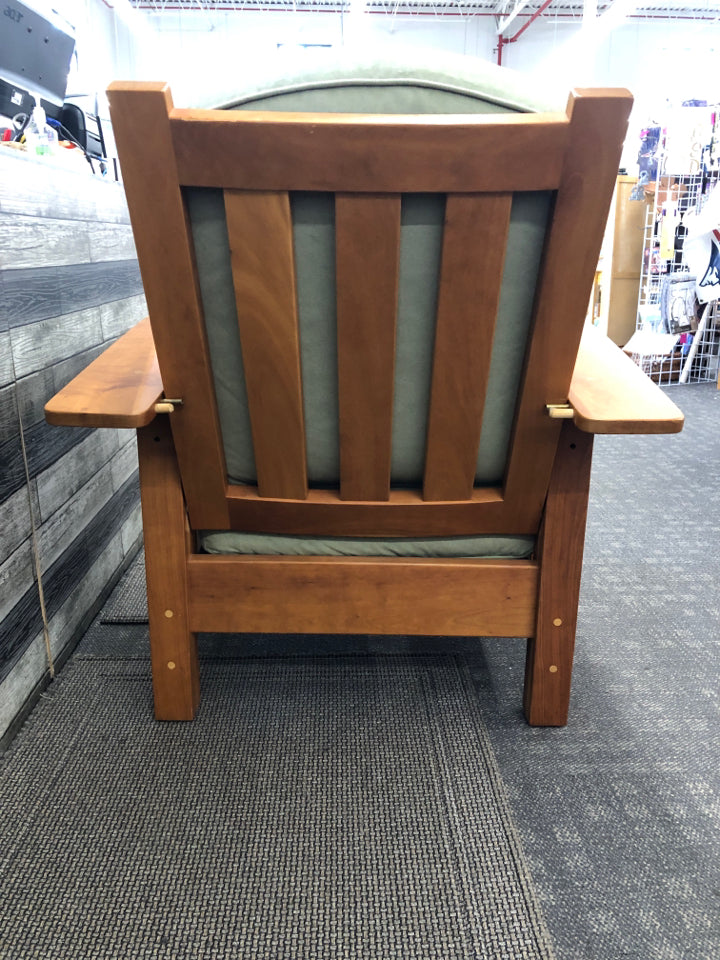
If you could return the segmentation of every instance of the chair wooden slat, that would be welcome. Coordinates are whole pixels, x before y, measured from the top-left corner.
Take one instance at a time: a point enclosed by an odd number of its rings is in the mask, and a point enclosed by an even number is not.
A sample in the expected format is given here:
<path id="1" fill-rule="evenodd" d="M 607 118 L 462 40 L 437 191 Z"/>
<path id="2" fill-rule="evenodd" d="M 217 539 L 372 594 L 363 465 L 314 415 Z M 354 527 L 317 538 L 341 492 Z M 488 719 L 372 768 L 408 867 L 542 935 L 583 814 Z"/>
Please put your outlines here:
<path id="1" fill-rule="evenodd" d="M 342 500 L 336 490 L 311 489 L 305 501 L 260 498 L 254 487 L 233 484 L 228 491 L 228 502 L 232 528 L 236 530 L 313 536 L 432 537 L 468 536 L 482 534 L 532 535 L 539 529 L 540 513 L 530 514 L 521 504 L 505 502 L 500 488 L 476 487 L 468 501 L 424 501 L 419 490 L 392 488 L 389 499 L 376 502 Z"/>
<path id="2" fill-rule="evenodd" d="M 259 491 L 261 496 L 300 499 L 307 495 L 307 475 L 291 212 L 288 193 L 276 193 L 225 191 L 225 206 L 238 318 Z"/>
<path id="3" fill-rule="evenodd" d="M 169 112 L 173 108 L 169 90 L 166 84 L 144 84 L 142 96 L 136 95 L 134 85 L 112 84 L 108 93 L 134 235 L 165 395 L 183 399 L 183 407 L 170 417 L 192 525 L 198 528 L 225 528 L 228 522 L 225 495 L 226 467 L 194 259 L 170 135 Z"/>
<path id="4" fill-rule="evenodd" d="M 198 186 L 267 190 L 279 189 L 340 192 L 504 192 L 555 189 L 559 184 L 568 128 L 565 114 L 489 114 L 474 116 L 417 116 L 305 114 L 262 112 L 178 110 L 173 113 L 172 126 L 181 183 Z"/>
<path id="5" fill-rule="evenodd" d="M 472 492 L 502 279 L 506 242 L 513 196 L 505 194 L 465 195 L 452 195 L 447 198 L 438 306 L 424 483 L 424 499 L 429 500 L 468 500 Z"/>
<path id="6" fill-rule="evenodd" d="M 526 370 L 511 443 L 504 489 L 506 500 L 521 502 L 532 512 L 539 511 L 545 500 L 562 421 L 549 418 L 545 404 L 566 402 L 580 342 L 588 300 L 597 263 L 617 170 L 617 157 L 625 135 L 632 98 L 604 90 L 576 90 L 570 97 L 568 108 L 571 133 L 561 185 L 557 195 L 536 293 L 535 319 L 526 364 Z M 586 170 L 594 170 L 593 178 L 585 174 Z"/>
<path id="7" fill-rule="evenodd" d="M 387 500 L 389 496 L 392 434 L 392 416 L 400 229 L 400 197 L 393 196 L 350 195 L 337 195 L 335 206 L 340 445 L 340 489 L 343 500 Z"/>

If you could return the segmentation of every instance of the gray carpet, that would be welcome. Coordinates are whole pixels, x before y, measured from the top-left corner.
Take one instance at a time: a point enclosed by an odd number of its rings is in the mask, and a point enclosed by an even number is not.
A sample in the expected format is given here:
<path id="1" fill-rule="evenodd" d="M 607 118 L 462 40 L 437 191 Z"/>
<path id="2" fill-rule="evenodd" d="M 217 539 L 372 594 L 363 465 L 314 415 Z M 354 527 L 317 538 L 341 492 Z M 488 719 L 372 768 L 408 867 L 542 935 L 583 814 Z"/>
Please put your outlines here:
<path id="1" fill-rule="evenodd" d="M 298 657 L 203 664 L 203 708 L 194 724 L 158 724 L 153 721 L 147 662 L 76 660 L 59 677 L 3 758 L 0 794 L 1 960 L 121 960 L 134 958 L 352 960 L 492 958 L 498 960 L 551 960 L 552 954 L 468 676 L 462 665 L 447 657 Z"/>
<path id="2" fill-rule="evenodd" d="M 144 624 L 148 622 L 147 594 L 146 588 L 144 551 L 141 550 L 132 562 L 102 609 L 99 619 L 102 624 Z"/>
<path id="3" fill-rule="evenodd" d="M 676 437 L 600 437 L 596 445 L 582 586 L 570 722 L 563 731 L 533 730 L 523 725 L 517 697 L 523 674 L 522 645 L 483 643 L 481 655 L 468 659 L 479 690 L 479 701 L 560 960 L 717 960 L 720 956 L 720 544 L 720 394 L 712 384 L 667 389 L 686 414 L 686 429 Z"/>
<path id="4" fill-rule="evenodd" d="M 524 642 L 483 640 L 471 647 L 463 640 L 357 637 L 200 636 L 205 673 L 228 665 L 222 659 L 309 653 L 379 655 L 465 653 L 484 720 L 558 960 L 719 960 L 720 948 L 720 583 L 720 395 L 712 384 L 668 389 L 687 415 L 686 430 L 677 437 L 598 437 L 594 463 L 570 722 L 564 730 L 537 730 L 525 726 L 520 709 Z M 149 710 L 147 626 L 137 625 L 101 626 L 95 623 L 78 650 L 76 663 L 92 677 L 96 672 L 141 671 L 132 688 Z M 63 745 L 63 734 L 43 727 L 43 738 Z M 133 769 L 126 790 L 144 792 Z M 111 766 L 117 749 L 112 731 L 107 730 Z M 152 763 L 145 768 L 151 789 L 156 781 Z M 485 957 L 491 954 L 448 952 L 447 956 Z M 157 895 L 151 880 L 141 902 Z M 293 951 L 272 953 L 273 958 L 303 956 Z M 117 658 L 141 658 L 145 663 L 120 664 Z M 30 844 L 26 854 L 31 862 L 39 846 Z M 394 956 L 389 947 L 378 952 L 377 959 Z M 66 882 L 71 889 L 82 880 L 71 875 Z M 67 817 L 83 803 L 75 797 Z M 45 817 L 40 799 L 35 822 Z M 46 814 L 49 832 L 55 807 Z M 70 749 L 67 763 L 76 764 Z"/>

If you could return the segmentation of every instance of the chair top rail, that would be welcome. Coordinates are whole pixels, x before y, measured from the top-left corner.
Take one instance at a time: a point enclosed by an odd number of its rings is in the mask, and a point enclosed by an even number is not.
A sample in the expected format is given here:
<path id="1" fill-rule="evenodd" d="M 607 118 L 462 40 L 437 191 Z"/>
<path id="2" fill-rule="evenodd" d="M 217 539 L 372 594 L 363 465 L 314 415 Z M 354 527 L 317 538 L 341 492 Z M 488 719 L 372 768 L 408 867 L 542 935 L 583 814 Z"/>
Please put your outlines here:
<path id="1" fill-rule="evenodd" d="M 169 115 L 180 181 L 187 186 L 235 188 L 239 189 L 378 193 L 520 191 L 556 189 L 559 184 L 569 128 L 568 119 L 561 114 L 511 116 L 507 117 L 385 116 L 265 113 L 175 110 Z"/>

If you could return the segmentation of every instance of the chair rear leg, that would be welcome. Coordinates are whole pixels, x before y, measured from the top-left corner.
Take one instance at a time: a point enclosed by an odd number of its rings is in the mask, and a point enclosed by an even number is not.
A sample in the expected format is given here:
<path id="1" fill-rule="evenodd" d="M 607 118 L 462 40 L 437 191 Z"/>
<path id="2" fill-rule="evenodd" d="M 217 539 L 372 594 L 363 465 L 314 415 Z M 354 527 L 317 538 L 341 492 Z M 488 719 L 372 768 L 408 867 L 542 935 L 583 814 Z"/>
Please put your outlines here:
<path id="1" fill-rule="evenodd" d="M 196 637 L 188 629 L 187 576 L 187 557 L 191 549 L 183 492 L 167 415 L 160 415 L 150 425 L 137 430 L 145 550 L 152 668 L 155 715 L 158 720 L 192 720 L 199 704 L 199 680 Z"/>
<path id="2" fill-rule="evenodd" d="M 571 421 L 565 421 L 562 428 L 547 497 L 538 553 L 540 576 L 535 636 L 528 640 L 525 677 L 524 704 L 525 715 L 530 725 L 547 726 L 561 726 L 567 723 L 589 488 L 593 441 L 593 435 L 577 429 Z"/>

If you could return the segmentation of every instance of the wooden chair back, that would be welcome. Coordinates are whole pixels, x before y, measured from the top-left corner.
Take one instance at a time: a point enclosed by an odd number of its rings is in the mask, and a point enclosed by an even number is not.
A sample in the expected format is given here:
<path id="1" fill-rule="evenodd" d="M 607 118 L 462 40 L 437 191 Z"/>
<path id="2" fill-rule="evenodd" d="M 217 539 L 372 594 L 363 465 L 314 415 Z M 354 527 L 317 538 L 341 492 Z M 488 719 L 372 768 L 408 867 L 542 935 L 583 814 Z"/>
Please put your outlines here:
<path id="1" fill-rule="evenodd" d="M 537 533 L 561 427 L 548 414 L 545 405 L 566 402 L 632 101 L 627 91 L 583 90 L 571 94 L 566 114 L 398 116 L 175 110 L 166 85 L 122 83 L 109 88 L 112 117 L 165 393 L 183 404 L 170 420 L 192 527 L 332 536 L 436 536 Z M 390 470 L 401 199 L 407 193 L 441 193 L 446 201 L 423 483 L 416 489 L 392 489 Z M 340 471 L 336 490 L 308 485 L 290 195 L 295 190 L 333 193 L 335 210 Z M 503 483 L 488 487 L 474 482 L 513 194 L 525 191 L 552 191 L 553 196 Z M 258 485 L 229 484 L 185 193 L 188 187 L 223 189 Z"/>

